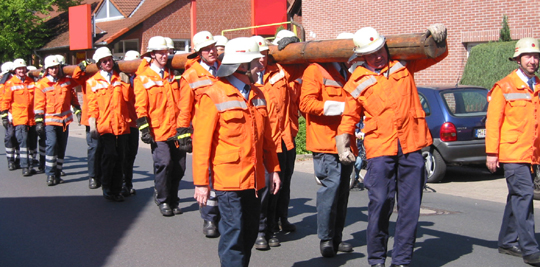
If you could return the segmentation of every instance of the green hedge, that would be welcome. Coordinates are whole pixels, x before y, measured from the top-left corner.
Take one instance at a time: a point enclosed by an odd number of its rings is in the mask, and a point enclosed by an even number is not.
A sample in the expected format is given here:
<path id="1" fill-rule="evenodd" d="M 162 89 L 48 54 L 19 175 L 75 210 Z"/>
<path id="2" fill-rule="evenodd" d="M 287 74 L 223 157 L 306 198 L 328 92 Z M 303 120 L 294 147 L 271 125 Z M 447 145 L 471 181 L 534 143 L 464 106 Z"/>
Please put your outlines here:
<path id="1" fill-rule="evenodd" d="M 513 41 L 509 42 L 495 42 L 478 45 L 472 48 L 464 70 L 460 84 L 481 86 L 486 88 L 491 89 L 495 83 L 506 76 L 511 72 L 517 68 L 517 63 L 508 59 L 513 56 L 515 45 L 517 41 Z"/>
<path id="2" fill-rule="evenodd" d="M 299 154 L 311 154 L 311 152 L 307 150 L 306 149 L 306 122 L 304 117 L 300 116 L 299 119 L 299 131 L 297 135 L 295 140 L 296 144 L 296 153 Z"/>

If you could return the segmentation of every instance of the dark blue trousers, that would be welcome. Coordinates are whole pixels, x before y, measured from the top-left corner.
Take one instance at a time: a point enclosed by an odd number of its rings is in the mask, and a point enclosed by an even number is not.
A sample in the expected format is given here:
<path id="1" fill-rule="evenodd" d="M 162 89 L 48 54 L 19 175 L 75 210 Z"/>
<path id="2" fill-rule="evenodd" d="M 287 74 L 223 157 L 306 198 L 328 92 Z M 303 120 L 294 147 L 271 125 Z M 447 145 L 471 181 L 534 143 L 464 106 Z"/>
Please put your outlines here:
<path id="1" fill-rule="evenodd" d="M 509 191 L 499 236 L 498 243 L 499 247 L 504 247 L 519 246 L 524 256 L 530 255 L 539 251 L 537 241 L 535 237 L 535 226 L 534 217 L 533 198 L 534 192 L 533 177 L 531 173 L 531 164 L 504 163 L 504 173 L 506 178 L 508 190 Z"/>
<path id="2" fill-rule="evenodd" d="M 139 142 L 139 129 L 132 127 L 130 129 L 130 134 L 128 134 L 127 141 L 123 165 L 123 172 L 124 182 L 125 186 L 129 189 L 133 189 L 133 182 L 132 184 L 133 176 L 133 169 L 136 156 L 138 152 Z"/>
<path id="3" fill-rule="evenodd" d="M 317 153 L 313 152 L 314 169 L 315 175 L 321 180 L 322 185 L 317 192 L 317 230 L 319 239 L 324 240 L 332 240 L 336 248 L 342 240 L 342 234 L 345 224 L 349 194 L 349 183 L 350 175 L 352 171 L 353 165 L 344 165 L 340 163 L 337 154 Z"/>
<path id="4" fill-rule="evenodd" d="M 281 171 L 279 173 L 280 178 L 281 182 L 281 188 L 277 195 L 276 194 L 277 200 L 275 214 L 275 223 L 277 223 L 277 220 L 286 221 L 288 220 L 288 213 L 290 198 L 290 188 L 292 176 L 294 172 L 295 163 L 296 155 L 296 149 L 287 150 L 286 144 L 282 141 L 282 153 L 277 153 Z"/>
<path id="5" fill-rule="evenodd" d="M 113 195 L 119 195 L 122 187 L 122 164 L 124 159 L 125 151 L 127 145 L 128 135 L 122 135 L 104 134 L 100 136 L 99 141 L 103 148 L 101 164 L 102 178 L 101 176 L 102 189 L 104 194 Z"/>
<path id="6" fill-rule="evenodd" d="M 425 184 L 426 172 L 423 158 L 420 151 L 403 154 L 400 146 L 397 156 L 384 156 L 368 159 L 366 176 L 364 183 L 368 191 L 369 200 L 368 211 L 367 243 L 368 261 L 370 265 L 385 263 L 387 252 L 387 245 L 389 236 L 389 220 L 394 208 L 395 199 L 397 194 L 397 204 L 398 216 L 395 229 L 392 257 L 392 264 L 401 265 L 407 265 L 411 263 L 415 241 L 424 184 Z"/>
<path id="7" fill-rule="evenodd" d="M 6 128 L 4 141 L 7 160 L 9 162 L 16 162 L 17 158 L 18 158 L 17 154 L 19 153 L 19 149 L 18 144 L 15 133 L 15 127 L 10 123 L 9 123 L 7 128 Z"/>
<path id="8" fill-rule="evenodd" d="M 222 267 L 244 267 L 248 266 L 250 261 L 251 251 L 257 237 L 260 208 L 260 201 L 256 198 L 254 189 L 249 190 L 237 191 L 216 191 L 221 218 L 219 222 L 219 230 L 221 235 L 218 246 L 218 252 Z"/>
<path id="9" fill-rule="evenodd" d="M 86 125 L 86 141 L 88 146 L 87 150 L 87 154 L 88 164 L 87 163 L 88 173 L 89 177 L 98 179 L 98 181 L 101 181 L 101 171 L 100 173 L 101 165 L 101 153 L 98 153 L 99 139 L 95 139 L 91 138 L 90 127 Z"/>
<path id="10" fill-rule="evenodd" d="M 151 144 L 151 148 L 154 164 L 154 179 L 156 195 L 156 200 L 157 204 L 168 203 L 169 205 L 176 206 L 179 201 L 178 195 L 179 185 L 185 171 L 186 165 L 186 152 L 178 149 L 173 141 L 165 141 L 161 142 L 155 142 Z"/>
<path id="11" fill-rule="evenodd" d="M 46 154 L 45 173 L 48 175 L 53 175 L 60 178 L 61 165 L 63 165 L 63 160 L 65 156 L 65 152 L 67 147 L 67 142 L 69 134 L 69 126 L 64 127 L 60 126 L 47 125 L 45 126 L 46 142 Z"/>
<path id="12" fill-rule="evenodd" d="M 266 237 L 267 239 L 270 238 L 276 224 L 276 217 L 275 219 L 276 212 L 277 196 L 272 194 L 269 190 L 272 182 L 272 175 L 265 172 L 265 187 L 259 190 L 258 194 L 261 205 L 261 210 L 259 218 L 259 231 L 258 236 Z"/>
<path id="13" fill-rule="evenodd" d="M 32 167 L 32 156 L 30 151 L 35 151 L 37 144 L 37 136 L 35 126 L 17 125 L 15 128 L 15 133 L 17 140 L 19 148 L 20 154 L 20 166 L 23 168 L 27 168 Z"/>

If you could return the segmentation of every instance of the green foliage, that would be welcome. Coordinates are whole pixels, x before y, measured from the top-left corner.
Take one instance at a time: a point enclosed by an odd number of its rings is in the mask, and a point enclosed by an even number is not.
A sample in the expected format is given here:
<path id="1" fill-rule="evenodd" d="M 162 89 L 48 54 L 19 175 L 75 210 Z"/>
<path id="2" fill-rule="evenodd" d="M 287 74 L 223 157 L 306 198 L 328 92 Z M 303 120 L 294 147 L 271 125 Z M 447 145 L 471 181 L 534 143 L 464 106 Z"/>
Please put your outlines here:
<path id="1" fill-rule="evenodd" d="M 311 152 L 307 150 L 306 149 L 306 123 L 305 118 L 301 116 L 299 119 L 299 131 L 297 135 L 295 140 L 296 144 L 296 153 L 299 154 L 311 154 Z"/>
<path id="2" fill-rule="evenodd" d="M 276 36 L 278 32 L 285 29 L 286 28 L 282 25 L 279 25 L 281 26 L 277 27 L 276 31 L 275 34 L 276 32 L 275 36 Z"/>
<path id="3" fill-rule="evenodd" d="M 510 42 L 495 42 L 478 45 L 472 48 L 464 70 L 460 84 L 481 86 L 486 88 L 491 89 L 495 83 L 506 76 L 511 72 L 517 68 L 517 63 L 508 59 L 513 56 L 516 41 L 512 41 Z"/>
<path id="4" fill-rule="evenodd" d="M 11 60 L 18 58 L 27 58 L 36 49 L 44 45 L 50 33 L 50 28 L 43 24 L 47 17 L 42 16 L 38 16 L 38 14 L 46 15 L 53 10 L 54 5 L 60 10 L 67 10 L 68 6 L 73 6 L 79 4 L 81 0 L 5 0 L 0 2 L 0 62 Z"/>
<path id="5" fill-rule="evenodd" d="M 508 19 L 506 15 L 503 15 L 502 27 L 500 31 L 500 35 L 499 40 L 501 42 L 507 42 L 512 40 L 511 37 L 510 30 L 507 19 Z"/>

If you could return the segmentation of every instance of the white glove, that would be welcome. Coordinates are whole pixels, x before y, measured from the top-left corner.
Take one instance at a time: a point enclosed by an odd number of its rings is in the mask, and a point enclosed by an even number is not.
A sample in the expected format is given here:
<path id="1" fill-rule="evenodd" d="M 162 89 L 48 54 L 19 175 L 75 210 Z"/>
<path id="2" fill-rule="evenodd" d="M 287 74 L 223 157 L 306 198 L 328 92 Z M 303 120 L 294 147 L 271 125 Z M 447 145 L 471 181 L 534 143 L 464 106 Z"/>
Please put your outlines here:
<path id="1" fill-rule="evenodd" d="M 99 134 L 97 130 L 96 123 L 96 118 L 90 117 L 88 120 L 89 125 L 90 129 L 90 135 L 92 139 L 99 139 Z"/>
<path id="2" fill-rule="evenodd" d="M 447 35 L 447 31 L 446 27 L 442 24 L 438 23 L 440 24 L 434 24 L 428 27 L 428 33 L 430 33 L 433 37 L 436 43 L 440 43 L 446 39 Z"/>
<path id="3" fill-rule="evenodd" d="M 342 102 L 328 100 L 324 102 L 324 115 L 327 116 L 336 116 L 340 115 L 344 112 L 345 104 L 346 103 Z"/>
<path id="4" fill-rule="evenodd" d="M 356 157 L 351 150 L 350 145 L 350 138 L 349 134 L 340 134 L 342 135 L 338 135 L 335 137 L 336 143 L 336 147 L 338 151 L 339 160 L 342 164 L 346 165 L 350 165 L 356 161 Z"/>

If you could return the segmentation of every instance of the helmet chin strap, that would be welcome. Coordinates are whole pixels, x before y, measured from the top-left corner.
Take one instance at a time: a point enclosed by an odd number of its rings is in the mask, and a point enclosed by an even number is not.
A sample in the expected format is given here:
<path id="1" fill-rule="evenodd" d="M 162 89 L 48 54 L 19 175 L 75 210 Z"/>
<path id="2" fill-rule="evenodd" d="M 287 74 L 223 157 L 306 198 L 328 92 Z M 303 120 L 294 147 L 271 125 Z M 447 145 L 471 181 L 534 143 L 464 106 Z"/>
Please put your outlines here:
<path id="1" fill-rule="evenodd" d="M 247 63 L 248 65 L 247 71 L 242 71 L 237 69 L 235 72 L 239 74 L 246 75 L 250 81 L 250 83 L 254 84 L 255 82 L 252 76 L 251 69 L 251 62 Z"/>

